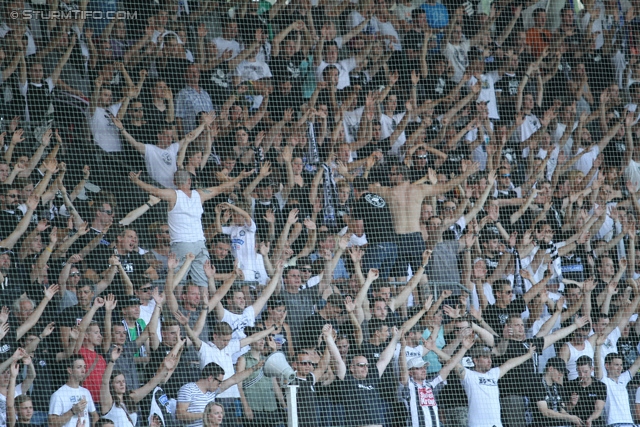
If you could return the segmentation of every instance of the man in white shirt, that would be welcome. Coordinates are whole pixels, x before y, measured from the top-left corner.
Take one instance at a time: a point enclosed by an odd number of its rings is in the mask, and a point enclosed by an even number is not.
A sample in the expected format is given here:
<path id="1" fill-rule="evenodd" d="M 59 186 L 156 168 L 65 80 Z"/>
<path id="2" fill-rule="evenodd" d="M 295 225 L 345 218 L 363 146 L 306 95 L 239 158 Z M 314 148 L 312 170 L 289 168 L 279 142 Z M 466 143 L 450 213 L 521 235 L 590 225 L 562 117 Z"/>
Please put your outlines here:
<path id="1" fill-rule="evenodd" d="M 99 417 L 90 393 L 88 390 L 79 385 L 85 379 L 87 367 L 82 356 L 75 355 L 68 359 L 67 364 L 68 379 L 65 385 L 60 388 L 51 396 L 48 421 L 49 425 L 57 427 L 75 427 L 81 423 L 86 426 L 94 425 L 97 421 Z"/>
<path id="2" fill-rule="evenodd" d="M 500 405 L 500 396 L 498 388 L 498 380 L 503 377 L 506 373 L 530 359 L 535 352 L 536 347 L 531 345 L 528 352 L 518 357 L 508 360 L 499 367 L 492 368 L 491 350 L 489 347 L 479 346 L 472 351 L 472 358 L 474 365 L 473 371 L 458 364 L 455 369 L 467 395 L 469 403 L 469 427 L 502 427 Z"/>
<path id="3" fill-rule="evenodd" d="M 223 33 L 222 37 L 213 38 L 212 42 L 216 45 L 218 59 L 227 51 L 232 52 L 230 59 L 235 58 L 238 54 L 244 50 L 244 45 L 235 40 L 238 33 L 238 24 L 234 19 L 228 18 L 223 22 L 222 29 Z"/>
<path id="4" fill-rule="evenodd" d="M 201 134 L 205 128 L 209 126 L 214 120 L 214 116 L 210 114 L 204 115 L 203 123 L 188 134 L 180 141 L 171 143 L 174 139 L 174 130 L 172 125 L 168 124 L 163 124 L 159 126 L 157 135 L 158 141 L 156 145 L 139 143 L 128 133 L 121 122 L 118 118 L 113 117 L 113 122 L 116 128 L 120 130 L 126 141 L 130 143 L 138 152 L 144 156 L 147 170 L 152 179 L 161 185 L 166 188 L 175 188 L 173 177 L 177 169 L 177 160 L 179 152 L 186 150 L 187 146 Z"/>
<path id="5" fill-rule="evenodd" d="M 275 325 L 260 332 L 244 338 L 240 340 L 232 338 L 233 329 L 227 322 L 219 322 L 214 326 L 213 333 L 213 341 L 207 342 L 203 342 L 191 328 L 188 324 L 184 325 L 186 333 L 190 338 L 195 349 L 199 351 L 200 364 L 201 370 L 210 363 L 215 363 L 224 369 L 224 380 L 231 378 L 235 373 L 233 361 L 233 355 L 239 352 L 241 348 L 260 340 L 273 333 L 279 333 Z M 240 396 L 237 385 L 234 385 L 225 391 L 220 393 L 216 396 L 216 400 L 224 404 L 233 405 L 240 405 Z M 227 418 L 232 418 L 231 425 L 235 424 L 233 420 L 235 417 L 235 412 L 227 414 Z"/>
<path id="6" fill-rule="evenodd" d="M 232 289 L 228 296 L 228 310 L 223 306 L 221 302 L 215 306 L 217 320 L 230 325 L 233 330 L 232 339 L 241 340 L 245 338 L 244 328 L 248 326 L 254 327 L 256 315 L 260 313 L 270 297 L 281 282 L 281 277 L 283 269 L 283 262 L 278 262 L 275 273 L 268 284 L 263 290 L 261 294 L 252 305 L 246 307 L 244 294 L 240 288 Z M 241 351 L 233 355 L 234 364 L 240 356 L 249 350 L 248 346 L 241 348 Z"/>
<path id="7" fill-rule="evenodd" d="M 327 32 L 323 29 L 322 37 L 316 48 L 314 59 L 314 64 L 316 68 L 316 76 L 319 81 L 324 81 L 323 70 L 331 64 L 338 69 L 338 82 L 337 89 L 341 90 L 350 85 L 350 80 L 349 73 L 359 66 L 363 64 L 367 57 L 371 49 L 370 43 L 361 53 L 356 56 L 345 59 L 338 62 L 338 56 L 339 48 L 335 41 L 327 41 Z"/>
<path id="8" fill-rule="evenodd" d="M 598 335 L 596 342 L 596 349 L 594 361 L 595 365 L 595 377 L 606 385 L 607 389 L 607 394 L 604 412 L 605 410 L 606 425 L 631 426 L 635 425 L 630 409 L 629 394 L 627 390 L 627 385 L 632 379 L 640 367 L 640 357 L 638 357 L 627 371 L 622 372 L 623 368 L 623 361 L 621 356 L 617 353 L 611 353 L 606 356 L 604 360 L 604 371 L 601 358 L 602 346 L 607 339 L 607 335 Z"/>
<path id="9" fill-rule="evenodd" d="M 112 104 L 112 90 L 108 87 L 102 87 L 103 82 L 102 75 L 95 80 L 95 86 L 90 108 L 91 117 L 90 124 L 95 143 L 103 150 L 108 153 L 117 153 L 122 151 L 121 142 L 119 132 L 111 118 L 117 116 L 122 104 L 118 103 Z"/>

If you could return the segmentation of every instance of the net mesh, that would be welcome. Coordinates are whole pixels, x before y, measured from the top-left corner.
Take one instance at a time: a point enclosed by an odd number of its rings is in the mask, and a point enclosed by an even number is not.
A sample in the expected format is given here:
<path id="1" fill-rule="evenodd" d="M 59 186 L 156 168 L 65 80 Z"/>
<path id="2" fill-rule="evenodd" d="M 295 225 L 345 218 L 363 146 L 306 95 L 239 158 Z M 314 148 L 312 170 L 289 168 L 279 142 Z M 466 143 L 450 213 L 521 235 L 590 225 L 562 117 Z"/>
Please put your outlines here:
<path id="1" fill-rule="evenodd" d="M 342 426 L 420 427 L 629 426 L 640 420 L 638 291 L 636 260 L 640 179 L 637 145 L 640 91 L 638 0 L 548 0 L 544 1 L 360 0 L 5 0 L 0 7 L 0 327 L 0 427 L 33 424 L 55 427 Z"/>

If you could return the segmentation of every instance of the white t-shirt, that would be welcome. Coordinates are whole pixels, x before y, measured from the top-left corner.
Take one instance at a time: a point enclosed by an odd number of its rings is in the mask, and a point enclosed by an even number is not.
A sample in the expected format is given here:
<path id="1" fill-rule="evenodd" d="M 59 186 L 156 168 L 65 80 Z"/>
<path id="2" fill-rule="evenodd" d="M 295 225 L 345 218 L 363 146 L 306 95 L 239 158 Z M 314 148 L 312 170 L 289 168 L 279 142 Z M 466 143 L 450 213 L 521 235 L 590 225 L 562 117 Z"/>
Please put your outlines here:
<path id="1" fill-rule="evenodd" d="M 467 141 L 474 142 L 480 137 L 482 141 L 474 150 L 471 154 L 472 160 L 480 163 L 480 170 L 484 171 L 486 169 L 488 158 L 486 150 L 486 146 L 490 144 L 491 142 L 488 134 L 483 126 L 473 129 L 466 134 L 465 138 Z M 493 122 L 489 122 L 492 132 L 494 128 Z"/>
<path id="2" fill-rule="evenodd" d="M 90 124 L 95 143 L 103 150 L 110 153 L 116 152 L 120 152 L 122 148 L 119 130 L 114 125 L 108 113 L 110 113 L 114 116 L 116 116 L 122 104 L 118 103 L 112 105 L 106 109 L 100 107 L 96 107 L 94 114 L 91 119 Z"/>
<path id="3" fill-rule="evenodd" d="M 231 59 L 235 58 L 240 52 L 244 50 L 244 45 L 239 43 L 235 40 L 227 40 L 221 37 L 213 38 L 213 42 L 216 46 L 217 50 L 217 57 L 220 58 L 226 50 L 230 50 L 232 53 Z"/>
<path id="4" fill-rule="evenodd" d="M 173 177 L 177 169 L 177 158 L 180 148 L 180 144 L 176 142 L 165 149 L 160 148 L 154 145 L 148 144 L 145 145 L 145 161 L 148 173 L 150 174 L 151 178 L 166 188 L 175 188 L 173 181 Z"/>
<path id="5" fill-rule="evenodd" d="M 7 427 L 7 417 L 6 413 L 7 411 L 7 407 L 6 396 L 0 394 L 0 427 Z M 22 394 L 22 384 L 20 384 L 15 387 L 14 398 Z"/>
<path id="6" fill-rule="evenodd" d="M 457 45 L 454 45 L 450 43 L 447 44 L 444 50 L 445 55 L 454 68 L 454 75 L 452 80 L 458 83 L 461 81 L 465 71 L 468 66 L 468 57 L 467 55 L 470 48 L 470 42 L 466 40 Z"/>
<path id="7" fill-rule="evenodd" d="M 593 165 L 594 160 L 596 159 L 600 152 L 599 148 L 596 144 L 588 153 L 584 153 L 585 149 L 581 147 L 578 148 L 576 156 L 581 156 L 579 160 L 577 160 L 573 167 L 574 170 L 580 171 L 586 176 L 589 172 Z"/>
<path id="8" fill-rule="evenodd" d="M 255 81 L 259 80 L 263 78 L 271 78 L 272 74 L 269 67 L 266 63 L 257 60 L 252 62 L 245 60 L 238 65 L 236 69 L 236 75 L 240 77 L 242 82 L 247 81 Z"/>
<path id="9" fill-rule="evenodd" d="M 638 191 L 640 188 L 640 163 L 630 160 L 629 164 L 625 170 L 625 178 L 633 183 L 635 191 Z"/>
<path id="10" fill-rule="evenodd" d="M 88 414 L 96 412 L 96 408 L 89 391 L 83 387 L 73 388 L 65 384 L 56 391 L 51 397 L 50 402 L 49 415 L 57 415 L 59 416 L 72 409 L 73 405 L 81 401 L 83 396 L 87 402 L 87 405 L 83 413 L 72 416 L 70 420 L 61 427 L 76 427 L 78 420 L 78 416 L 83 417 L 84 419 L 85 426 L 91 426 L 91 416 Z"/>
<path id="11" fill-rule="evenodd" d="M 400 37 L 397 31 L 393 25 L 390 21 L 384 22 L 379 21 L 376 17 L 372 17 L 372 21 L 377 28 L 379 32 L 379 34 L 383 36 L 387 35 L 395 37 L 396 42 L 389 40 L 385 39 L 385 44 L 388 49 L 392 47 L 397 51 L 403 50 L 400 41 Z"/>
<path id="12" fill-rule="evenodd" d="M 222 232 L 230 237 L 232 249 L 238 262 L 238 267 L 243 271 L 246 280 L 252 280 L 258 270 L 256 264 L 255 236 L 257 227 L 252 219 L 250 226 L 240 226 L 234 225 L 226 227 L 222 227 Z"/>
<path id="13" fill-rule="evenodd" d="M 529 139 L 541 126 L 540 120 L 534 114 L 525 115 L 524 121 L 520 128 L 520 142 L 523 142 Z"/>
<path id="14" fill-rule="evenodd" d="M 607 377 L 606 372 L 601 381 L 607 386 L 607 396 L 604 410 L 607 425 L 616 424 L 633 424 L 633 419 L 631 415 L 630 408 L 629 395 L 626 387 L 632 378 L 629 371 L 625 371 L 620 376 L 617 382 Z"/>
<path id="15" fill-rule="evenodd" d="M 155 301 L 152 298 L 147 305 L 148 306 L 140 305 L 140 318 L 143 319 L 146 325 L 149 325 L 154 310 L 156 305 Z M 157 335 L 160 342 L 162 341 L 161 326 L 161 322 L 159 318 L 157 329 Z"/>
<path id="16" fill-rule="evenodd" d="M 202 342 L 199 352 L 200 364 L 200 369 L 202 369 L 209 363 L 214 362 L 223 368 L 225 372 L 224 379 L 226 380 L 235 374 L 232 356 L 240 350 L 240 340 L 232 339 L 224 349 L 220 350 L 211 342 Z M 234 385 L 218 395 L 221 398 L 239 398 L 239 394 L 237 385 Z"/>
<path id="17" fill-rule="evenodd" d="M 364 107 L 360 107 L 352 111 L 347 111 L 343 113 L 343 125 L 345 134 L 344 138 L 345 142 L 350 143 L 354 143 L 357 139 L 357 135 L 361 120 L 364 111 Z"/>
<path id="18" fill-rule="evenodd" d="M 484 101 L 488 101 L 487 105 L 489 118 L 495 120 L 499 120 L 499 116 L 495 88 L 495 83 L 499 81 L 501 77 L 500 73 L 497 70 L 481 75 L 481 88 L 478 99 Z M 478 80 L 472 76 L 468 84 L 470 86 L 474 85 Z"/>
<path id="19" fill-rule="evenodd" d="M 244 328 L 249 326 L 251 327 L 255 326 L 255 312 L 252 306 L 248 306 L 243 310 L 242 314 L 233 313 L 225 309 L 223 317 L 221 321 L 229 324 L 233 328 L 232 338 L 239 340 L 246 338 L 246 334 L 244 332 Z M 235 364 L 240 356 L 250 350 L 250 346 L 247 345 L 238 352 L 233 355 L 233 363 Z"/>
<path id="20" fill-rule="evenodd" d="M 322 73 L 327 66 L 333 65 L 337 68 L 339 72 L 339 76 L 338 80 L 337 89 L 341 90 L 350 85 L 350 80 L 349 73 L 357 67 L 357 63 L 355 57 L 352 57 L 333 64 L 330 64 L 324 61 L 317 67 L 316 72 L 316 76 L 319 81 L 324 81 Z"/>
<path id="21" fill-rule="evenodd" d="M 496 367 L 483 374 L 469 369 L 465 368 L 465 377 L 461 382 L 467 395 L 469 404 L 469 412 L 468 427 L 502 427 L 500 413 L 500 406 L 498 385 L 498 381 L 500 374 L 500 368 Z"/>
<path id="22" fill-rule="evenodd" d="M 195 382 L 185 384 L 179 389 L 177 401 L 179 403 L 190 403 L 186 412 L 193 413 L 203 413 L 208 403 L 215 401 L 215 400 L 219 393 L 218 391 L 214 392 L 209 392 L 203 393 Z M 189 427 L 203 427 L 203 419 L 183 424 Z"/>

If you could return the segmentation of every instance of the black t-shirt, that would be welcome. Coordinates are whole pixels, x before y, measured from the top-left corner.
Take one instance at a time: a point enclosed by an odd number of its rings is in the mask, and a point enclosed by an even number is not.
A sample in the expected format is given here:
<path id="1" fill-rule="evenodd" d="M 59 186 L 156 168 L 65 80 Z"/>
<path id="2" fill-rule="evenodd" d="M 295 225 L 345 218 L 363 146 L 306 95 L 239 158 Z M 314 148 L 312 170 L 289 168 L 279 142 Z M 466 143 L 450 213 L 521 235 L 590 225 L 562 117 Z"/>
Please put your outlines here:
<path id="1" fill-rule="evenodd" d="M 317 393 L 322 386 L 316 383 L 316 380 L 313 374 L 309 374 L 305 379 L 297 378 L 290 384 L 298 386 L 297 396 L 298 402 L 298 419 L 300 427 L 316 427 L 317 421 L 315 410 L 317 406 Z"/>
<path id="2" fill-rule="evenodd" d="M 518 297 L 510 303 L 506 308 L 501 308 L 494 304 L 487 307 L 483 313 L 483 317 L 489 326 L 497 333 L 501 333 L 511 314 L 520 314 L 527 310 L 526 304 L 522 297 Z"/>
<path id="3" fill-rule="evenodd" d="M 603 150 L 604 162 L 608 167 L 617 168 L 622 167 L 625 155 L 627 148 L 626 140 L 626 136 L 624 136 L 620 139 L 612 138 L 608 144 Z"/>
<path id="4" fill-rule="evenodd" d="M 530 359 L 506 373 L 499 381 L 500 391 L 501 395 L 528 395 L 528 385 L 533 383 L 538 377 L 539 356 L 542 352 L 544 348 L 544 338 L 531 338 L 523 341 L 508 340 L 508 346 L 506 352 L 501 356 L 496 358 L 496 364 L 501 365 L 508 360 L 514 358 L 521 356 L 527 353 L 531 345 L 536 346 L 536 351 Z"/>
<path id="5" fill-rule="evenodd" d="M 385 425 L 384 409 L 385 407 L 379 392 L 379 387 L 380 383 L 378 370 L 375 363 L 369 362 L 368 375 L 366 379 L 362 380 L 356 379 L 348 372 L 344 380 L 335 383 L 340 389 L 340 396 L 345 409 L 345 425 L 350 426 L 375 425 Z"/>
<path id="6" fill-rule="evenodd" d="M 628 370 L 633 363 L 639 355 L 638 350 L 638 345 L 640 341 L 640 337 L 635 334 L 634 328 L 631 328 L 630 332 L 628 337 L 623 337 L 619 338 L 616 344 L 618 354 L 622 356 L 623 360 L 623 370 Z"/>
<path id="7" fill-rule="evenodd" d="M 578 394 L 578 402 L 571 412 L 571 414 L 577 415 L 581 420 L 586 421 L 594 411 L 596 401 L 599 400 L 606 402 L 607 394 L 607 389 L 606 385 L 596 379 L 592 379 L 592 383 L 587 387 L 583 387 L 579 378 L 568 382 L 566 389 L 566 391 L 569 396 L 574 393 Z M 601 415 L 592 425 L 595 427 L 599 427 L 604 426 L 605 422 Z"/>
<path id="8" fill-rule="evenodd" d="M 498 103 L 500 118 L 507 121 L 515 119 L 517 95 L 521 79 L 517 72 L 514 74 L 504 73 L 501 80 L 495 83 L 495 90 L 496 94 L 499 94 L 499 101 Z"/>
<path id="9" fill-rule="evenodd" d="M 389 206 L 385 199 L 374 193 L 364 193 L 354 204 L 352 210 L 352 215 L 354 219 L 362 219 L 364 222 L 364 230 L 366 234 L 369 245 L 393 241 L 393 227 L 390 225 L 393 224 L 390 211 Z"/>
<path id="10" fill-rule="evenodd" d="M 532 413 L 534 417 L 532 427 L 564 426 L 568 423 L 562 420 L 550 417 L 544 416 L 538 408 L 537 402 L 544 401 L 547 403 L 547 407 L 552 410 L 558 412 L 567 411 L 566 404 L 569 400 L 562 385 L 558 384 L 548 384 L 541 376 L 532 382 L 529 392 L 529 399 L 531 403 Z"/>
<path id="11" fill-rule="evenodd" d="M 83 318 L 89 311 L 86 311 L 78 305 L 77 305 L 66 308 L 60 314 L 58 322 L 56 322 L 56 326 L 72 328 L 80 324 Z M 104 307 L 98 309 L 93 317 L 93 321 L 101 325 L 103 324 L 104 316 Z"/>
<path id="12" fill-rule="evenodd" d="M 301 331 L 298 344 L 304 348 L 317 347 L 320 341 L 320 346 L 324 348 L 322 341 L 317 340 L 322 333 L 322 329 L 325 324 L 331 324 L 338 334 L 342 336 L 339 325 L 335 321 L 322 318 L 319 313 L 315 313 L 305 319 L 299 331 Z"/>
<path id="13" fill-rule="evenodd" d="M 197 381 L 200 377 L 199 360 L 198 354 L 193 347 L 187 347 L 183 352 L 175 371 L 165 384 L 161 386 L 169 398 L 177 399 L 178 391 L 184 384 Z M 147 378 L 152 378 L 156 373 L 160 365 L 172 349 L 161 342 L 157 349 L 150 352 L 150 359 L 146 369 L 146 374 Z"/>
<path id="14" fill-rule="evenodd" d="M 94 270 L 99 273 L 104 270 L 97 270 L 101 267 L 98 265 L 100 250 L 110 246 L 112 242 L 116 239 L 114 232 L 108 232 L 106 236 L 103 236 L 96 248 L 84 257 L 83 262 L 85 268 Z M 78 238 L 68 251 L 68 254 L 77 254 L 95 238 L 101 233 L 92 227 L 87 234 Z"/>
<path id="15" fill-rule="evenodd" d="M 22 212 L 17 208 L 14 210 L 4 210 L 0 211 L 0 240 L 5 239 L 14 231 L 22 217 Z"/>
<path id="16" fill-rule="evenodd" d="M 216 273 L 221 274 L 226 274 L 234 271 L 234 257 L 229 253 L 225 258 L 221 259 L 214 256 L 210 257 L 210 261 L 214 266 L 216 270 Z"/>

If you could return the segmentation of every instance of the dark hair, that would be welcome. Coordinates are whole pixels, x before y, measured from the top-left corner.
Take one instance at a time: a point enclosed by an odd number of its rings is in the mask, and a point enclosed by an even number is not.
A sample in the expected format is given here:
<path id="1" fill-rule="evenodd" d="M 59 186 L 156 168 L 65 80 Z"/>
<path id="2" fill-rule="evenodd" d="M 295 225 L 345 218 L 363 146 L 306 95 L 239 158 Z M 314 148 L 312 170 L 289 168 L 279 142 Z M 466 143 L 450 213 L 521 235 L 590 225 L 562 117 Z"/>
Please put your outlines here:
<path id="1" fill-rule="evenodd" d="M 72 354 L 67 360 L 66 368 L 73 368 L 75 361 L 80 360 L 84 362 L 84 358 L 81 355 L 77 354 Z"/>
<path id="2" fill-rule="evenodd" d="M 368 326 L 370 333 L 375 333 L 373 332 L 379 331 L 383 329 L 383 327 L 387 326 L 388 328 L 388 324 L 384 321 L 376 318 L 369 319 Z"/>
<path id="3" fill-rule="evenodd" d="M 588 366 L 593 367 L 593 359 L 590 357 L 586 355 L 583 355 L 579 357 L 576 362 L 577 367 L 588 365 Z"/>
<path id="4" fill-rule="evenodd" d="M 204 366 L 202 370 L 200 375 L 200 379 L 206 379 L 210 377 L 218 378 L 221 374 L 224 376 L 225 372 L 223 368 L 219 365 L 213 362 L 211 362 Z"/>
<path id="5" fill-rule="evenodd" d="M 605 364 L 610 364 L 612 363 L 614 359 L 623 359 L 622 356 L 617 353 L 613 352 L 615 353 L 610 353 L 606 355 L 605 360 Z"/>
<path id="6" fill-rule="evenodd" d="M 96 424 L 95 427 L 104 427 L 110 425 L 114 425 L 115 427 L 115 423 L 111 420 L 106 418 L 100 418 Z"/>

